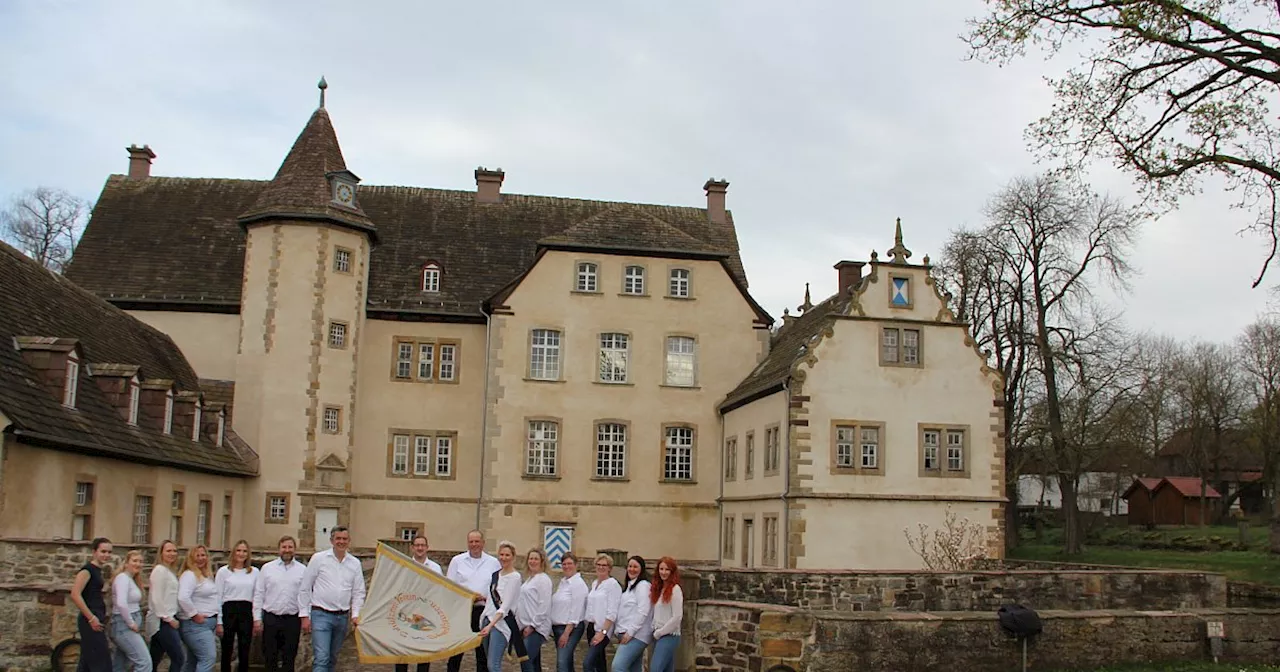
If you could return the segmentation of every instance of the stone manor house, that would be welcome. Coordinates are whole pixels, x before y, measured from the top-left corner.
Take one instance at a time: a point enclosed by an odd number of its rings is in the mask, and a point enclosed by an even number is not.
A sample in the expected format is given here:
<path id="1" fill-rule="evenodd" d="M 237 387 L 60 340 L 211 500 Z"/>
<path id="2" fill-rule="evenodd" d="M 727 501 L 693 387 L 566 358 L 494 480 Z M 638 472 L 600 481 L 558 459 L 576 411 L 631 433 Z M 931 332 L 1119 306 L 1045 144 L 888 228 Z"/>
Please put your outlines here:
<path id="1" fill-rule="evenodd" d="M 928 258 L 914 264 L 899 229 L 888 259 L 836 263 L 840 291 L 776 322 L 750 295 L 723 180 L 705 182 L 706 208 L 631 204 L 504 193 L 502 171 L 477 169 L 475 191 L 363 185 L 347 165 L 322 101 L 269 181 L 153 176 L 151 148 L 130 146 L 128 174 L 109 176 L 64 278 L 48 273 L 6 246 L 0 256 L 0 334 L 8 346 L 0 349 L 0 538 L 111 538 L 119 543 L 154 544 L 165 538 L 226 548 L 239 537 L 268 550 L 283 533 L 322 549 L 333 525 L 350 526 L 356 547 L 427 530 L 436 548 L 459 549 L 469 528 L 550 551 L 607 549 L 735 566 L 919 568 L 902 531 L 919 523 L 938 527 L 949 509 L 984 525 L 994 554 L 1002 550 L 1003 464 L 1001 384 L 932 280 Z"/>

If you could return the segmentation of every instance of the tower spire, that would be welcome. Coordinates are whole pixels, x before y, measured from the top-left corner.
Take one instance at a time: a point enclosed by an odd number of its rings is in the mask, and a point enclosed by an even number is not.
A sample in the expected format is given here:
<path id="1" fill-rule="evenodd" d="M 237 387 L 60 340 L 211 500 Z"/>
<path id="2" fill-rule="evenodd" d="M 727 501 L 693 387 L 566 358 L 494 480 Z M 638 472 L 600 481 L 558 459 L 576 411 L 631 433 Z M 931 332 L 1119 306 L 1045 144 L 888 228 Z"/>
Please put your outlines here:
<path id="1" fill-rule="evenodd" d="M 317 85 L 320 91 L 319 108 L 325 108 L 325 93 L 328 86 L 327 82 L 323 75 L 322 76 Z"/>
<path id="2" fill-rule="evenodd" d="M 803 303 L 797 308 L 803 312 L 806 313 L 812 309 L 813 305 L 811 301 L 810 288 L 810 283 L 806 282 Z"/>
<path id="3" fill-rule="evenodd" d="M 891 255 L 891 263 L 906 264 L 912 253 L 903 243 L 903 237 L 901 223 L 901 219 L 897 218 L 896 222 L 895 237 L 895 246 L 887 252 Z"/>

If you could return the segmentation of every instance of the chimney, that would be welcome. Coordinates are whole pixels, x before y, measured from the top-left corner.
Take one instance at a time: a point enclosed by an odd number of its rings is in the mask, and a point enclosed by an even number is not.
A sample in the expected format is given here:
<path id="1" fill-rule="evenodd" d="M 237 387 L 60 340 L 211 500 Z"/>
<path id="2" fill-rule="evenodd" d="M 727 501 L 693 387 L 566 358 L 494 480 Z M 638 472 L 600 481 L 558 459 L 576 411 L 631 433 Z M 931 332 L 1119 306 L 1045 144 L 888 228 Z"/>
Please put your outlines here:
<path id="1" fill-rule="evenodd" d="M 858 262 L 845 260 L 837 263 L 834 266 L 838 273 L 838 293 L 845 294 L 858 285 L 862 279 L 862 270 L 866 262 Z"/>
<path id="2" fill-rule="evenodd" d="M 149 144 L 139 147 L 135 144 L 131 144 L 127 149 L 129 156 L 129 170 L 128 175 L 129 179 L 141 180 L 150 177 L 151 162 L 157 155 L 150 149 Z"/>
<path id="3" fill-rule="evenodd" d="M 475 176 L 477 188 L 476 203 L 501 203 L 501 195 L 500 191 L 504 178 L 504 173 L 501 168 L 490 170 L 483 167 L 478 167 L 475 172 Z"/>
<path id="4" fill-rule="evenodd" d="M 727 223 L 726 204 L 726 194 L 729 184 L 727 180 L 711 178 L 707 180 L 704 186 L 707 198 L 707 210 L 710 221 L 717 223 Z"/>

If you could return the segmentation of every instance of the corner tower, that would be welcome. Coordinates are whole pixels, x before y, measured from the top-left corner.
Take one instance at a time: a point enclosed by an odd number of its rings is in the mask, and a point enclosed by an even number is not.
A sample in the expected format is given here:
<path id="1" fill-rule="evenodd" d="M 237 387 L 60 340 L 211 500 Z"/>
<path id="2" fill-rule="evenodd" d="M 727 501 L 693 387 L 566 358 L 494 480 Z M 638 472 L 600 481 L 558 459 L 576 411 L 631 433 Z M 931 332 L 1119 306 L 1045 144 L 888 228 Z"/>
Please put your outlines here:
<path id="1" fill-rule="evenodd" d="M 320 80 L 321 100 L 275 175 L 239 221 L 246 234 L 240 329 L 236 368 L 236 421 L 238 431 L 260 452 L 262 477 L 246 492 L 245 533 L 252 543 L 272 545 L 282 534 L 297 536 L 301 548 L 327 547 L 328 528 L 350 520 L 349 475 L 352 454 L 358 344 L 363 327 L 370 247 L 376 243 L 376 229 L 359 204 L 358 178 L 347 169 L 331 120 L 324 106 L 325 81 Z"/>

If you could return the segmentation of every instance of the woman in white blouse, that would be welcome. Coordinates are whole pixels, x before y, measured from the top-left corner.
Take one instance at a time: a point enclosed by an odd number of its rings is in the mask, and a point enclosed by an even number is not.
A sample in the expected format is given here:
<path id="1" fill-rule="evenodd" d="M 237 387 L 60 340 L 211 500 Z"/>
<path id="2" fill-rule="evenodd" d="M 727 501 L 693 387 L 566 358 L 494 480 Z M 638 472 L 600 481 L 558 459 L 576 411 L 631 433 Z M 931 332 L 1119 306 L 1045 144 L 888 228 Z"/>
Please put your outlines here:
<path id="1" fill-rule="evenodd" d="M 489 672 L 502 672 L 503 655 L 510 643 L 519 643 L 516 647 L 519 660 L 524 663 L 523 640 L 519 639 L 513 642 L 513 628 L 514 618 L 509 618 L 519 600 L 521 589 L 521 577 L 514 567 L 516 552 L 513 542 L 500 541 L 498 556 L 501 568 L 495 572 L 491 581 L 489 598 L 486 603 L 481 619 L 485 624 L 478 634 L 489 639 L 483 644 L 487 651 L 487 661 Z"/>
<path id="2" fill-rule="evenodd" d="M 219 598 L 214 576 L 211 570 L 207 549 L 204 545 L 197 545 L 188 552 L 180 577 L 178 594 L 180 634 L 189 651 L 184 672 L 214 672 L 217 653 L 215 633 L 218 621 Z"/>
<path id="3" fill-rule="evenodd" d="M 606 554 L 599 554 L 595 561 L 596 578 L 593 582 L 587 596 L 585 619 L 589 648 L 583 662 L 583 672 L 606 672 L 606 651 L 609 641 L 608 634 L 618 616 L 619 605 L 621 598 L 621 587 L 611 575 L 613 565 L 611 557 Z"/>
<path id="4" fill-rule="evenodd" d="M 572 552 L 565 552 L 561 558 L 562 576 L 552 597 L 550 614 L 553 635 L 556 645 L 557 672 L 574 672 L 574 652 L 585 631 L 585 619 L 588 588 L 577 570 L 578 559 Z"/>
<path id="5" fill-rule="evenodd" d="M 179 631 L 179 622 L 176 617 L 179 612 L 178 596 L 179 580 L 178 548 L 171 540 L 164 540 L 160 545 L 156 564 L 150 574 L 149 587 L 149 597 L 148 631 L 151 635 L 150 650 L 153 671 L 158 669 L 163 656 L 169 655 L 171 671 L 178 672 L 184 669 L 186 654 Z"/>
<path id="6" fill-rule="evenodd" d="M 142 585 L 140 576 L 143 562 L 141 551 L 133 550 L 127 553 L 122 569 L 112 581 L 113 604 L 111 624 L 111 637 L 116 647 L 113 657 L 113 668 L 115 672 L 127 672 L 131 667 L 134 672 L 151 672 L 152 668 L 150 653 L 141 632 L 144 625 L 141 612 Z"/>
<path id="7" fill-rule="evenodd" d="M 542 549 L 531 549 L 526 556 L 528 577 L 522 586 L 515 614 L 523 638 L 528 660 L 521 663 L 521 672 L 542 672 L 541 657 L 541 649 L 546 640 L 551 636 L 551 611 L 552 589 L 551 579 L 545 572 L 546 559 Z"/>
<path id="8" fill-rule="evenodd" d="M 650 600 L 652 604 L 652 621 L 654 644 L 654 651 L 650 663 L 650 672 L 675 672 L 674 658 L 679 645 L 683 611 L 683 593 L 680 584 L 680 575 L 675 560 L 667 555 L 660 559 L 651 589 Z"/>
<path id="9" fill-rule="evenodd" d="M 650 587 L 643 558 L 637 555 L 628 559 L 626 581 L 623 588 L 616 621 L 614 625 L 614 634 L 618 641 L 618 647 L 612 662 L 612 672 L 643 672 L 644 653 L 652 638 Z"/>
<path id="10" fill-rule="evenodd" d="M 215 580 L 219 596 L 220 609 L 216 634 L 221 640 L 221 672 L 230 672 L 233 648 L 238 640 L 238 661 L 237 672 L 248 672 L 253 626 L 252 601 L 258 570 L 250 564 L 251 550 L 246 540 L 239 540 L 233 547 L 228 565 L 221 567 L 217 572 Z"/>

